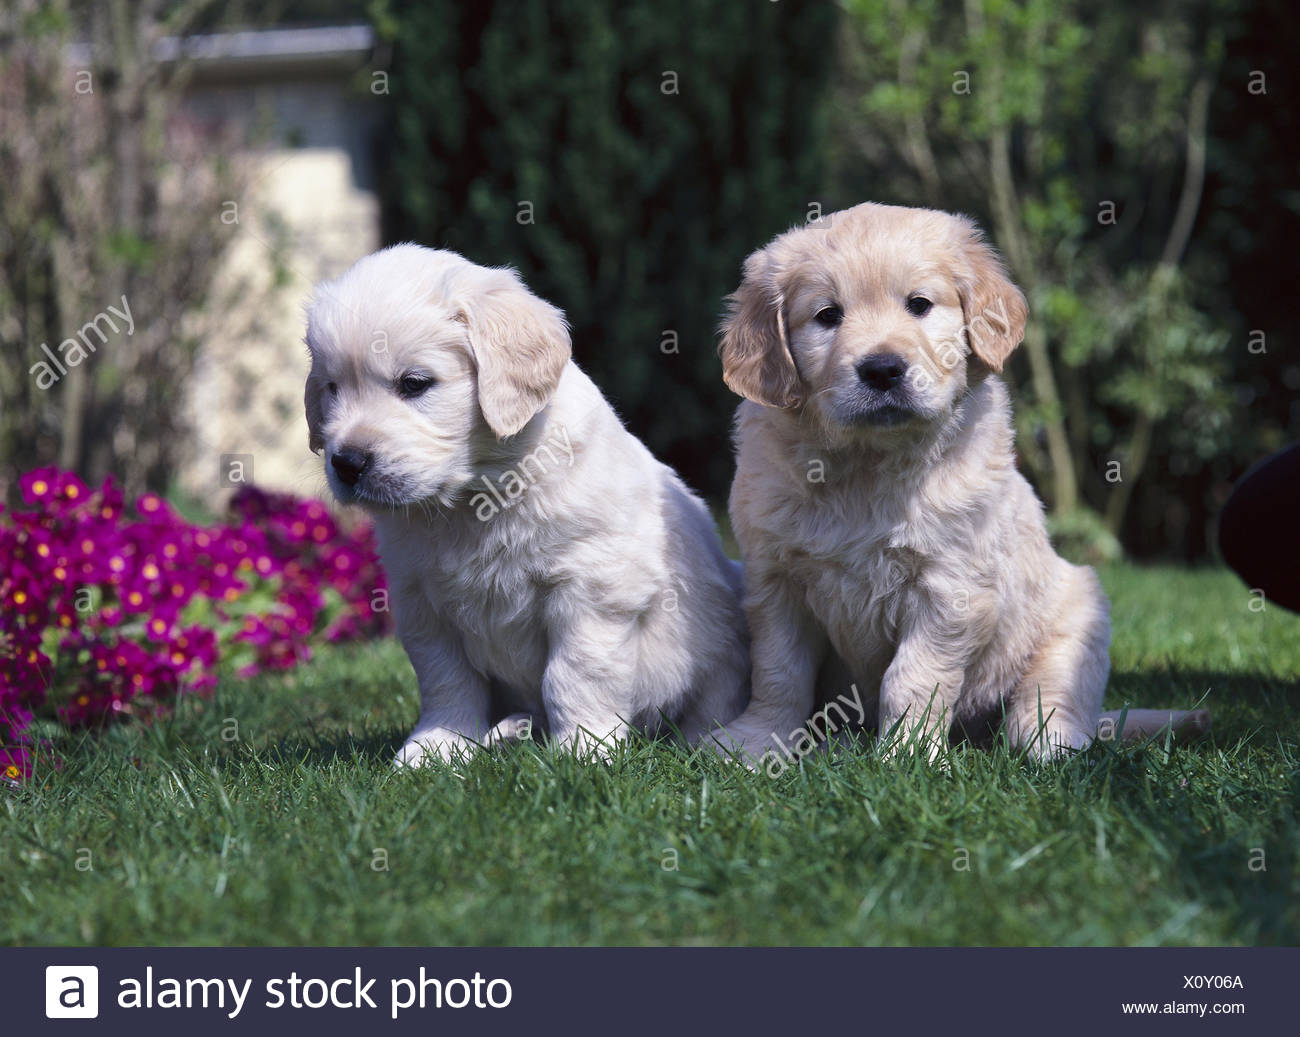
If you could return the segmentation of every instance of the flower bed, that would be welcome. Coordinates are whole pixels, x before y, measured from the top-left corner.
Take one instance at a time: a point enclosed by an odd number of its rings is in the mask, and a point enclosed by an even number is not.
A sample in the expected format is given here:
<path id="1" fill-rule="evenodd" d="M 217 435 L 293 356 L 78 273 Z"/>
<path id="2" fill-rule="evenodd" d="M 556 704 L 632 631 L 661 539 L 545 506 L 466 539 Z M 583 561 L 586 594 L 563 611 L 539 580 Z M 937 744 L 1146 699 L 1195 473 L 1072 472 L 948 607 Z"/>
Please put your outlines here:
<path id="1" fill-rule="evenodd" d="M 218 659 L 240 676 L 290 668 L 309 658 L 313 641 L 374 637 L 388 630 L 387 592 L 368 525 L 344 530 L 320 502 L 243 487 L 232 497 L 228 522 L 211 527 L 189 523 L 156 494 L 145 494 L 128 510 L 111 478 L 93 492 L 75 475 L 48 467 L 26 474 L 20 484 L 27 509 L 0 514 L 0 775 L 13 780 L 29 774 L 36 745 L 30 730 L 36 717 L 47 717 L 69 727 L 92 727 L 133 716 L 153 716 L 179 694 L 208 691 L 215 685 Z"/>

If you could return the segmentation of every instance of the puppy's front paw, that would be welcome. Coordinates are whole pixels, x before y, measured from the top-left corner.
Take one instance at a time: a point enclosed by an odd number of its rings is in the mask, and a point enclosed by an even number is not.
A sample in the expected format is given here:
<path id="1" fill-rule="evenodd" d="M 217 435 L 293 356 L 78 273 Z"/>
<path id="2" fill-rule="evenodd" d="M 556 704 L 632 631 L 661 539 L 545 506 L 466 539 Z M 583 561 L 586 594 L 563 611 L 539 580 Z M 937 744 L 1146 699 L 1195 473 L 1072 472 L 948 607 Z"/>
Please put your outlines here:
<path id="1" fill-rule="evenodd" d="M 485 741 L 486 746 L 494 746 L 508 742 L 525 742 L 531 740 L 535 732 L 533 715 L 527 713 L 518 713 L 507 716 L 500 721 L 489 731 Z"/>
<path id="2" fill-rule="evenodd" d="M 629 726 L 620 721 L 611 723 L 603 722 L 594 724 L 590 727 L 582 726 L 561 727 L 550 732 L 554 744 L 565 751 L 589 762 L 610 763 L 614 757 L 618 746 L 627 740 L 631 732 Z"/>
<path id="3" fill-rule="evenodd" d="M 432 762 L 454 764 L 465 763 L 480 746 L 472 740 L 456 732 L 444 731 L 414 733 L 396 754 L 393 764 L 395 770 L 419 767 Z"/>
<path id="4" fill-rule="evenodd" d="M 718 753 L 755 771 L 765 768 L 773 758 L 784 761 L 791 755 L 780 736 L 763 724 L 758 724 L 741 717 L 730 724 L 715 730 L 708 735 L 708 741 Z"/>
<path id="5" fill-rule="evenodd" d="M 930 730 L 914 729 L 906 732 L 901 726 L 880 734 L 878 741 L 880 759 L 892 762 L 901 762 L 919 756 L 932 765 L 945 765 L 948 746 L 948 736 L 946 730 Z"/>

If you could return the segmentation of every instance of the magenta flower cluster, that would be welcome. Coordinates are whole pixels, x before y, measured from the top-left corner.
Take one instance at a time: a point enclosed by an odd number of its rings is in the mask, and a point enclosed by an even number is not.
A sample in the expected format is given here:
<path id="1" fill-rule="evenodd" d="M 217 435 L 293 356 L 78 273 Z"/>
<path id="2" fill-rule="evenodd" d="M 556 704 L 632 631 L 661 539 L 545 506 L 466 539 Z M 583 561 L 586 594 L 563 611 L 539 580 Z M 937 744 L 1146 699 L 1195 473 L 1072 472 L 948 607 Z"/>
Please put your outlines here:
<path id="1" fill-rule="evenodd" d="M 93 492 L 73 474 L 46 467 L 23 476 L 20 486 L 26 509 L 0 513 L 0 777 L 14 780 L 30 773 L 36 742 L 30 730 L 39 715 L 72 727 L 96 726 L 131 716 L 152 716 L 178 695 L 212 689 L 219 657 L 240 675 L 291 668 L 309 657 L 313 641 L 374 637 L 388 630 L 387 592 L 369 526 L 342 529 L 320 502 L 244 487 L 232 497 L 228 522 L 210 527 L 188 522 L 157 494 L 145 494 L 128 510 L 111 478 Z"/>

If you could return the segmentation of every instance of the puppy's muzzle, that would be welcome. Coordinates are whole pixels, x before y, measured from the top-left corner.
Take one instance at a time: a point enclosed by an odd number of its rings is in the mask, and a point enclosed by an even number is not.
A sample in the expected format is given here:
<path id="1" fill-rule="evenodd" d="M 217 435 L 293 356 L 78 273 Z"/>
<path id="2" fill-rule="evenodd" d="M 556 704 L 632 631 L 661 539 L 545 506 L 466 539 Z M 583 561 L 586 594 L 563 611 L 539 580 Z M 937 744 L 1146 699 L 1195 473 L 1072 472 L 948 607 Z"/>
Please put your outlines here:
<path id="1" fill-rule="evenodd" d="M 345 485 L 352 487 L 356 486 L 362 476 L 371 466 L 373 459 L 373 454 L 351 447 L 346 446 L 334 452 L 330 460 L 330 464 L 340 481 Z"/>

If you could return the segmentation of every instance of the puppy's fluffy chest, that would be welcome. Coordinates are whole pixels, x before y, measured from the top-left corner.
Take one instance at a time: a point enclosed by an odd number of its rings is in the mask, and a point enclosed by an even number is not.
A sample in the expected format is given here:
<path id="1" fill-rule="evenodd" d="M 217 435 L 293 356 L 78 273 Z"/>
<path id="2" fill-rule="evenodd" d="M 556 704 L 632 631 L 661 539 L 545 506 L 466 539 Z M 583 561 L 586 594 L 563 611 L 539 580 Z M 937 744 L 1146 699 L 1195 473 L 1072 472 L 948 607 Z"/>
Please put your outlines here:
<path id="1" fill-rule="evenodd" d="M 753 482 L 762 489 L 740 508 L 758 541 L 799 594 L 842 655 L 876 658 L 895 647 L 910 617 L 957 612 L 981 627 L 992 621 L 998 595 L 981 593 L 997 586 L 999 545 L 1022 503 L 1021 480 L 1010 463 L 1008 435 L 999 434 L 1007 418 L 995 408 L 979 420 L 956 426 L 943 442 L 897 451 L 825 450 L 807 442 L 779 447 L 785 464 L 771 466 Z M 740 465 L 758 465 L 776 452 L 751 435 L 752 452 Z"/>
<path id="2" fill-rule="evenodd" d="M 547 656 L 546 603 L 554 584 L 546 566 L 547 545 L 537 543 L 537 527 L 527 525 L 520 531 L 506 514 L 484 524 L 467 512 L 454 514 L 421 527 L 406 520 L 390 520 L 379 524 L 381 549 L 388 570 L 406 583 L 437 618 L 455 633 L 473 667 L 525 695 L 537 695 Z M 400 559 L 400 568 L 387 562 L 390 556 Z"/>
<path id="3" fill-rule="evenodd" d="M 903 616 L 918 607 L 919 599 L 941 595 L 950 578 L 946 557 L 937 544 L 943 535 L 942 520 L 915 507 L 915 501 L 873 491 L 871 481 L 845 482 L 815 488 L 811 493 L 791 503 L 788 529 L 803 532 L 783 546 L 788 575 L 805 590 L 806 601 L 828 630 L 852 632 L 871 641 L 895 643 Z"/>

